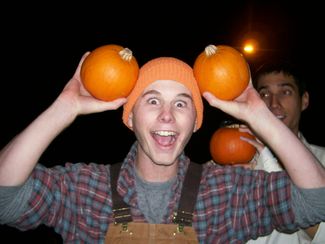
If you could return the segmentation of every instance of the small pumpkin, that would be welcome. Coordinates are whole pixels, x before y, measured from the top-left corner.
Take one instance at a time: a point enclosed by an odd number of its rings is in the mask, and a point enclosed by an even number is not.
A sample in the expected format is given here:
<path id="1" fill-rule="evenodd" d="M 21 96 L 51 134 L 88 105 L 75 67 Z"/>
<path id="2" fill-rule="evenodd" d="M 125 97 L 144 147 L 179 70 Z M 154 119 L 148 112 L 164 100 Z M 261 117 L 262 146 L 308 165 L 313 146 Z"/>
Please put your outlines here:
<path id="1" fill-rule="evenodd" d="M 216 163 L 223 164 L 245 164 L 250 162 L 253 158 L 256 152 L 256 148 L 252 145 L 247 142 L 240 139 L 241 136 L 253 139 L 256 137 L 246 132 L 239 131 L 239 124 L 234 124 L 218 128 L 213 134 L 210 140 L 210 153 L 213 159 Z"/>
<path id="2" fill-rule="evenodd" d="M 98 99 L 106 101 L 111 101 L 121 97 L 127 97 L 130 93 L 135 85 L 139 71 L 139 67 L 137 61 L 133 55 L 131 50 L 127 48 L 123 48 L 121 45 L 109 44 L 98 47 L 87 56 L 82 64 L 80 74 L 82 83 L 87 91 L 93 96 Z"/>
<path id="3" fill-rule="evenodd" d="M 199 88 L 202 94 L 207 91 L 210 92 L 219 99 L 228 100 L 233 100 L 243 92 L 249 84 L 250 78 L 250 73 L 248 64 L 242 54 L 234 48 L 230 46 L 224 45 L 214 46 L 216 45 L 208 45 L 205 49 L 196 59 L 193 67 L 194 75 L 198 83 Z"/>

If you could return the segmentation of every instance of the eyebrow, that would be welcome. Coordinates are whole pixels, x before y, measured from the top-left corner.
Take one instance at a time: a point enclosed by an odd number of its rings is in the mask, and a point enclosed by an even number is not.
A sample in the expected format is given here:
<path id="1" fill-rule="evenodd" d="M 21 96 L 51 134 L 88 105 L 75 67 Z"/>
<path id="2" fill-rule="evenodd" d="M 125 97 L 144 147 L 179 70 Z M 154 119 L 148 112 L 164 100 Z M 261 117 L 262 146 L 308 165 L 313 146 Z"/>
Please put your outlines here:
<path id="1" fill-rule="evenodd" d="M 284 83 L 277 84 L 278 87 L 290 87 L 294 89 L 295 87 L 296 86 L 291 83 L 286 82 Z M 259 91 L 263 89 L 267 89 L 269 86 L 270 85 L 266 85 L 259 87 L 258 90 Z"/>
<path id="2" fill-rule="evenodd" d="M 150 90 L 146 91 L 145 93 L 143 93 L 142 97 L 144 97 L 151 94 L 156 94 L 156 95 L 160 94 L 158 91 L 154 90 Z"/>
<path id="3" fill-rule="evenodd" d="M 157 95 L 162 94 L 156 90 L 149 90 L 147 91 L 141 96 L 144 97 L 148 95 L 153 94 Z M 186 93 L 181 93 L 176 95 L 178 96 L 176 97 L 183 97 L 187 98 L 191 100 L 193 100 L 192 96 Z"/>

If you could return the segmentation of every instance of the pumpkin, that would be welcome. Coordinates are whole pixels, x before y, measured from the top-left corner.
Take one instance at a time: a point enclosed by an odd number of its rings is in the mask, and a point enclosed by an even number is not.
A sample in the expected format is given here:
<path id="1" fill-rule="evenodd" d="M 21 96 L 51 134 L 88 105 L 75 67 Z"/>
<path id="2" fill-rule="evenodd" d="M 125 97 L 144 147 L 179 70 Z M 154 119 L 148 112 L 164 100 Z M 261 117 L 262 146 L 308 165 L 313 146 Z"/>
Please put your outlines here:
<path id="1" fill-rule="evenodd" d="M 197 56 L 193 67 L 194 75 L 198 83 L 199 88 L 202 94 L 207 91 L 212 93 L 217 98 L 225 100 L 233 100 L 243 92 L 249 84 L 250 78 L 250 73 L 248 64 L 242 54 L 234 48 L 230 46 L 224 45 L 214 46 L 216 45 L 208 45 L 202 53 Z"/>
<path id="2" fill-rule="evenodd" d="M 121 97 L 127 97 L 130 93 L 135 85 L 139 71 L 139 67 L 137 62 L 130 49 L 117 45 L 111 44 L 98 47 L 87 56 L 82 64 L 80 74 L 82 83 L 87 91 L 95 98 L 106 101 L 111 101 Z"/>
<path id="3" fill-rule="evenodd" d="M 213 159 L 216 163 L 223 164 L 245 164 L 250 162 L 253 158 L 256 152 L 256 148 L 252 145 L 247 142 L 240 139 L 241 136 L 253 139 L 256 137 L 246 132 L 239 131 L 239 125 L 235 124 L 234 125 L 230 125 L 218 128 L 213 134 L 210 140 L 210 153 Z"/>

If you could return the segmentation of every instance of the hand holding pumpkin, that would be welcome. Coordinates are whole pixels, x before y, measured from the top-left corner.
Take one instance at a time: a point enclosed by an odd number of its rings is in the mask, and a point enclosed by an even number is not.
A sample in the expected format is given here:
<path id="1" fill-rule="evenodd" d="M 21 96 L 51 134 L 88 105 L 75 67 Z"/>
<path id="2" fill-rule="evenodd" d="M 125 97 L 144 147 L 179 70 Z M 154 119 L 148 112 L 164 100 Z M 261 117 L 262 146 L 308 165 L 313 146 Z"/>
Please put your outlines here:
<path id="1" fill-rule="evenodd" d="M 71 114 L 70 119 L 73 119 L 77 116 L 81 114 L 87 114 L 101 112 L 109 110 L 114 110 L 122 106 L 126 102 L 126 98 L 119 98 L 109 102 L 103 101 L 96 98 L 91 95 L 84 87 L 81 80 L 80 75 L 80 71 L 83 63 L 86 58 L 89 54 L 87 51 L 82 57 L 79 62 L 78 66 L 74 73 L 73 77 L 67 83 L 57 99 L 56 102 L 59 106 L 63 108 L 65 112 L 62 112 L 62 114 Z"/>
<path id="2" fill-rule="evenodd" d="M 242 140 L 246 141 L 252 145 L 256 148 L 258 153 L 260 154 L 263 150 L 265 147 L 264 143 L 256 137 L 254 135 L 254 139 L 249 138 L 247 137 L 243 137 Z M 239 127 L 239 131 L 242 132 L 246 132 L 252 135 L 253 135 L 252 131 L 245 125 L 240 125 Z"/>
<path id="3" fill-rule="evenodd" d="M 248 164 L 253 158 L 256 152 L 256 148 L 249 143 L 239 138 L 244 137 L 254 140 L 256 138 L 248 132 L 239 131 L 239 124 L 235 124 L 221 127 L 214 132 L 210 140 L 210 153 L 213 159 L 216 163 L 223 164 Z"/>

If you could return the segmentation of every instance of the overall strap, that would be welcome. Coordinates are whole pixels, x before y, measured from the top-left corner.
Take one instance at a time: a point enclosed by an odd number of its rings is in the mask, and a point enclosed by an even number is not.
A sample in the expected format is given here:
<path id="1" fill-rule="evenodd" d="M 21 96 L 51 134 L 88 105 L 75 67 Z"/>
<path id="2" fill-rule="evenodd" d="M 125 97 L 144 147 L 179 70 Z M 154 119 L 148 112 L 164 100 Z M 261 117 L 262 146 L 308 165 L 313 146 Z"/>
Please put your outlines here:
<path id="1" fill-rule="evenodd" d="M 117 183 L 120 170 L 122 163 L 118 163 L 110 166 L 111 187 L 112 194 L 113 210 L 114 215 L 115 223 L 127 223 L 132 221 L 132 218 L 130 209 L 128 205 L 124 202 L 122 197 L 118 194 L 117 189 Z"/>
<path id="2" fill-rule="evenodd" d="M 180 201 L 178 211 L 174 213 L 173 219 L 174 223 L 184 226 L 192 226 L 192 221 L 194 209 L 199 189 L 203 165 L 192 162 L 190 162 L 183 184 Z"/>

